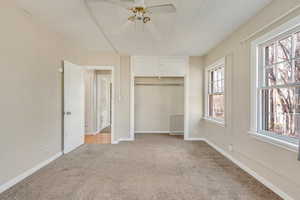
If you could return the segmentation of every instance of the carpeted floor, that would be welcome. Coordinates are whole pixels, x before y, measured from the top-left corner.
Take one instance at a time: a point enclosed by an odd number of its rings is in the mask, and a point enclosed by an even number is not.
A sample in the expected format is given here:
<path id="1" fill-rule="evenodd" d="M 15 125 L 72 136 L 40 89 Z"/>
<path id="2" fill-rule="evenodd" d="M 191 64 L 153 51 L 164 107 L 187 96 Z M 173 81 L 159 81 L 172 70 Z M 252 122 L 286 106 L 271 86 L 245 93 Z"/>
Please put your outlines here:
<path id="1" fill-rule="evenodd" d="M 273 193 L 203 142 L 185 142 L 179 136 L 156 135 L 137 135 L 135 142 L 128 142 L 117 145 L 85 145 L 73 152 L 60 158 L 9 190 L 0 195 L 0 200 L 240 200 L 276 200 L 280 198 Z"/>

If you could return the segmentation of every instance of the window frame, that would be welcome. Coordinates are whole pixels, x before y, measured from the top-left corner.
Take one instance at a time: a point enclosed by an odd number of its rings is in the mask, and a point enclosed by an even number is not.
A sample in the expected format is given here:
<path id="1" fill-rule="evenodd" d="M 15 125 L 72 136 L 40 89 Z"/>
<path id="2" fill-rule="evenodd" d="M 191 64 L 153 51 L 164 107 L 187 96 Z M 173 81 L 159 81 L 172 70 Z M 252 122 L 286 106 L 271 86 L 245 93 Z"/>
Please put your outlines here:
<path id="1" fill-rule="evenodd" d="M 225 127 L 226 117 L 226 66 L 225 57 L 223 57 L 216 62 L 209 66 L 205 68 L 205 111 L 203 118 L 203 119 L 214 123 L 223 127 Z M 210 116 L 209 109 L 210 107 L 209 96 L 212 95 L 209 90 L 210 86 L 208 85 L 211 83 L 210 78 L 211 72 L 217 70 L 217 68 L 223 68 L 224 72 L 224 76 L 223 81 L 224 81 L 223 85 L 224 89 L 223 88 L 224 102 L 224 119 L 216 118 Z"/>
<path id="2" fill-rule="evenodd" d="M 264 85 L 264 57 L 265 59 L 264 48 L 269 44 L 271 44 L 280 40 L 286 38 L 290 35 L 295 33 L 300 32 L 300 15 L 275 29 L 269 32 L 255 40 L 251 42 L 251 114 L 250 129 L 249 134 L 260 140 L 279 146 L 292 151 L 297 152 L 299 144 L 299 142 L 295 142 L 294 140 L 290 140 L 290 137 L 285 136 L 281 136 L 275 133 L 262 130 L 262 114 L 260 114 L 262 110 L 261 95 L 260 91 Z M 291 87 L 300 86 L 300 83 L 294 83 L 290 84 L 282 85 L 282 87 Z M 288 60 L 294 62 L 294 58 Z M 294 45 L 292 40 L 292 49 Z M 272 87 L 266 87 L 271 89 Z"/>

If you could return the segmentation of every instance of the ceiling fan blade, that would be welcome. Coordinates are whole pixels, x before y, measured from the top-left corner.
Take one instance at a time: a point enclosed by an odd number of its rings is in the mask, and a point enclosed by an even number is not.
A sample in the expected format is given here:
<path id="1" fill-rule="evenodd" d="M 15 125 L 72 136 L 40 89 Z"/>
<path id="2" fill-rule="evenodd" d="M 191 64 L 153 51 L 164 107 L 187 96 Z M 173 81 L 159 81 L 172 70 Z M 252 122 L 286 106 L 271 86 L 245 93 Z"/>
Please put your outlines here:
<path id="1" fill-rule="evenodd" d="M 155 40 L 160 41 L 162 40 L 161 34 L 159 32 L 156 27 L 153 23 L 154 22 L 147 22 L 149 23 L 145 24 L 145 26 L 149 31 L 154 38 Z"/>
<path id="2" fill-rule="evenodd" d="M 147 7 L 147 9 L 150 13 L 157 14 L 171 13 L 175 13 L 176 11 L 176 7 L 172 4 L 164 4 L 162 5 L 158 5 Z"/>
<path id="3" fill-rule="evenodd" d="M 131 7 L 132 7 L 135 2 L 135 0 L 87 0 L 88 3 L 97 3 L 101 2 L 110 4 L 114 5 L 127 9 Z"/>

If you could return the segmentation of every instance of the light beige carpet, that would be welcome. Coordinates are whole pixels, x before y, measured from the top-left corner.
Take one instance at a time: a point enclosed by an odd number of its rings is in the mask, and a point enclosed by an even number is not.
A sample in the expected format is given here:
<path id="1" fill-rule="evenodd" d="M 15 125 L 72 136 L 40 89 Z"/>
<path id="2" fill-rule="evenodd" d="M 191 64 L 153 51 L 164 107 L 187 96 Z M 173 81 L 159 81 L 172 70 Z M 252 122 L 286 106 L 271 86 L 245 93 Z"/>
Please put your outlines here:
<path id="1" fill-rule="evenodd" d="M 85 145 L 73 152 L 60 158 L 9 190 L 0 195 L 0 200 L 276 200 L 280 198 L 273 193 L 203 142 L 185 142 L 179 136 L 157 135 L 137 135 L 135 142 L 122 143 L 118 145 Z"/>

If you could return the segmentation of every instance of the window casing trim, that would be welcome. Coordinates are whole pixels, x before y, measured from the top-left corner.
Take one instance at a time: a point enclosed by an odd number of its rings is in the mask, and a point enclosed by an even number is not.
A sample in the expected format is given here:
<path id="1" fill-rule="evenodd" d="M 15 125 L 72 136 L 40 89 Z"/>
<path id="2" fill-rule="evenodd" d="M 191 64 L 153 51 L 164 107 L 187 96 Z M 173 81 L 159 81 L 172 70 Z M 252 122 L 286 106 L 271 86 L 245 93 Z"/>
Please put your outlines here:
<path id="1" fill-rule="evenodd" d="M 214 123 L 220 126 L 225 127 L 226 117 L 226 61 L 225 56 L 214 63 L 205 68 L 205 104 L 205 110 L 204 115 L 201 119 L 206 120 Z M 209 103 L 208 99 L 209 95 L 209 73 L 218 68 L 224 68 L 224 92 L 221 94 L 224 94 L 224 116 L 225 114 L 224 120 L 218 118 L 214 118 L 210 116 L 209 115 Z"/>
<path id="2" fill-rule="evenodd" d="M 258 81 L 262 81 L 263 79 L 258 77 L 263 75 L 261 66 L 263 66 L 262 60 L 264 60 L 259 58 L 263 54 L 261 46 L 269 44 L 278 39 L 283 38 L 290 34 L 294 32 L 300 31 L 300 16 L 294 18 L 270 32 L 251 42 L 251 98 L 250 129 L 249 133 L 255 138 L 259 138 L 263 140 L 267 140 L 274 145 L 274 140 L 277 146 L 287 146 L 289 150 L 295 150 L 300 143 L 296 144 L 290 141 L 288 137 L 284 139 L 282 138 L 274 137 L 261 130 L 262 124 L 261 115 L 259 114 L 261 110 L 260 97 L 258 93 L 258 88 L 262 88 L 262 84 Z M 299 84 L 293 84 L 287 85 L 292 87 Z M 286 87 L 286 85 L 283 86 Z"/>
<path id="3" fill-rule="evenodd" d="M 209 117 L 204 117 L 206 116 L 202 117 L 202 120 L 205 120 L 214 124 L 220 127 L 225 128 L 226 126 L 225 121 L 223 120 L 217 120 L 213 118 Z"/>
<path id="4" fill-rule="evenodd" d="M 258 140 L 262 141 L 266 143 L 271 144 L 276 146 L 293 152 L 298 153 L 298 145 L 296 144 L 290 143 L 283 140 L 272 137 L 255 132 L 251 131 L 249 131 L 248 134 L 252 137 Z"/>

